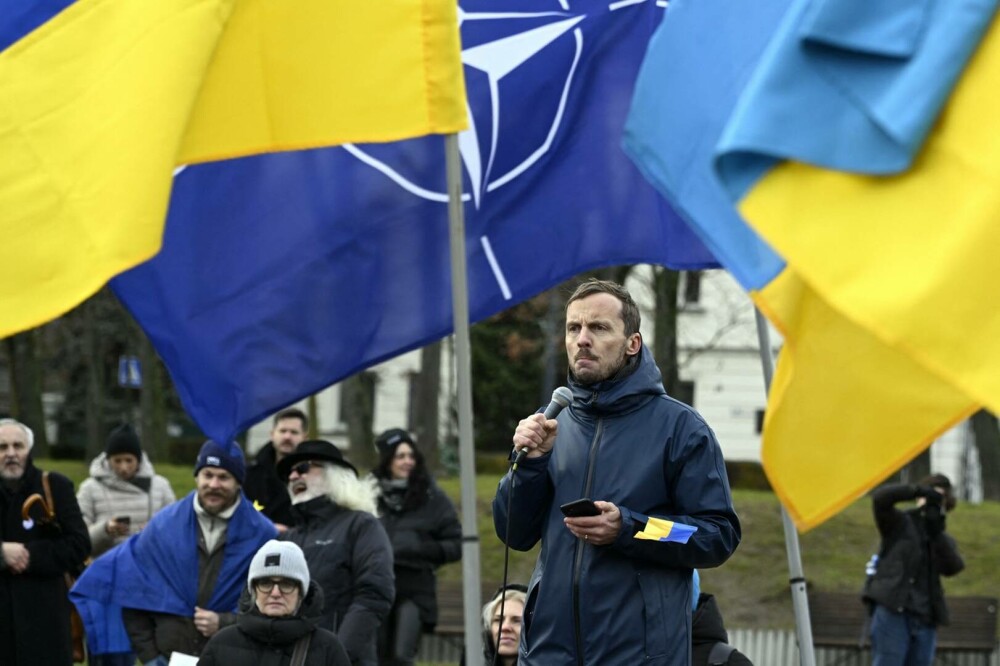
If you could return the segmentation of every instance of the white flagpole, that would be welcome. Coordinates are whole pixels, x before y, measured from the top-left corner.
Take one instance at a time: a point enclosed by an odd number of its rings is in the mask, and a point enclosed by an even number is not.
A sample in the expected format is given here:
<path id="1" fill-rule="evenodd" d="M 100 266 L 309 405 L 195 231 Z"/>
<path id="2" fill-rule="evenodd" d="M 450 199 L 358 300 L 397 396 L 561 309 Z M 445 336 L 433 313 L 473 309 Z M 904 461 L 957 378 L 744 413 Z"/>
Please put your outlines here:
<path id="1" fill-rule="evenodd" d="M 478 538 L 475 463 L 473 431 L 471 369 L 471 353 L 466 261 L 466 244 L 462 195 L 461 161 L 457 134 L 445 135 L 447 186 L 448 190 L 452 295 L 457 385 L 459 436 L 459 449 L 463 542 L 462 556 L 465 648 L 465 663 L 469 666 L 483 666 L 482 631 L 480 621 L 480 546 Z"/>
<path id="2" fill-rule="evenodd" d="M 797 530 L 783 504 L 781 508 L 790 578 L 790 583 L 801 666 L 816 666 L 805 579 L 802 564 Z M 761 312 L 755 306 L 755 316 L 766 391 L 769 395 L 774 373 L 774 361 L 771 348 L 768 324 Z"/>

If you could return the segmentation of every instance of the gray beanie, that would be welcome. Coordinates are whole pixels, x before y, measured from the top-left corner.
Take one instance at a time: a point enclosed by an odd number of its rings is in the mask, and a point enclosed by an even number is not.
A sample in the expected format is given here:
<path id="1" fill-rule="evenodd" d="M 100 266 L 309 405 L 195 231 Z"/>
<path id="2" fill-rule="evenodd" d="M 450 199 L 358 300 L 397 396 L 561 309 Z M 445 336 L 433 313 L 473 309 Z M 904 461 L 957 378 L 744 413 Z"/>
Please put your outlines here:
<path id="1" fill-rule="evenodd" d="M 294 580 L 300 582 L 303 597 L 308 593 L 310 582 L 310 574 L 303 552 L 299 546 L 292 542 L 272 539 L 265 543 L 254 556 L 250 564 L 247 581 L 249 591 L 253 594 L 253 582 L 260 578 L 279 577 Z"/>

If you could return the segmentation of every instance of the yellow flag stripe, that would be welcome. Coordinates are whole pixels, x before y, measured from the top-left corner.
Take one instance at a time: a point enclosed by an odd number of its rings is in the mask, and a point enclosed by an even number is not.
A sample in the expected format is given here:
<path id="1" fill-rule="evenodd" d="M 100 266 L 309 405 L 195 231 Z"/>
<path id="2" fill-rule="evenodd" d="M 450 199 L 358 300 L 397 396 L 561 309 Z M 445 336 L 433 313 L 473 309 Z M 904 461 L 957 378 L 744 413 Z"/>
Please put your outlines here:
<path id="1" fill-rule="evenodd" d="M 974 412 L 977 406 L 961 393 L 902 353 L 886 347 L 874 336 L 842 317 L 791 271 L 787 269 L 761 291 L 750 295 L 786 338 L 769 394 L 761 459 L 770 482 L 799 528 L 805 531 L 824 522 L 922 451 L 933 439 Z"/>
<path id="2" fill-rule="evenodd" d="M 391 0 L 361 4 L 344 0 L 305 0 L 296 3 L 259 0 L 79 0 L 0 54 L 0 208 L 9 258 L 0 271 L 0 294 L 8 314 L 0 328 L 0 337 L 40 324 L 78 304 L 113 276 L 153 256 L 159 250 L 175 165 L 228 157 L 349 142 L 380 141 L 461 130 L 466 124 L 456 3 L 445 0 Z"/>
<path id="3" fill-rule="evenodd" d="M 789 263 L 785 273 L 753 297 L 787 337 L 769 400 L 762 455 L 768 476 L 801 528 L 817 525 L 923 450 L 933 439 L 983 405 L 1000 411 L 1000 310 L 993 305 L 1000 282 L 1000 264 L 995 257 L 1000 238 L 1000 133 L 993 130 L 1000 113 L 1000 23 L 994 22 L 910 171 L 894 177 L 875 177 L 829 171 L 800 163 L 784 162 L 765 175 L 740 203 L 740 212 Z"/>
<path id="4" fill-rule="evenodd" d="M 451 133 L 466 128 L 465 98 L 462 80 L 456 3 L 398 0 L 359 4 L 351 0 L 301 0 L 297 2 L 273 2 L 269 0 L 243 0 L 238 2 L 205 77 L 205 88 L 198 98 L 177 162 L 187 164 L 269 151 L 299 149 L 350 142 L 383 142 L 432 133 Z"/>

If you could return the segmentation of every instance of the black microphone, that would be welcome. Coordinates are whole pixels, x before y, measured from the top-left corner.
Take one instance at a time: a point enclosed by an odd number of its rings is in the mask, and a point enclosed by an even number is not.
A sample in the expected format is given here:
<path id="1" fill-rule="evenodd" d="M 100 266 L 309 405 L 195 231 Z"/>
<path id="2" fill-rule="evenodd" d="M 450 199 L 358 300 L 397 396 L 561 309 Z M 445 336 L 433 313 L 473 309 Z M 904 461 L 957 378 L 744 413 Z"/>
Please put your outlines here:
<path id="1" fill-rule="evenodd" d="M 546 420 L 555 419 L 562 410 L 572 404 L 573 400 L 572 392 L 567 387 L 563 386 L 554 390 L 549 404 L 544 411 L 543 415 Z M 514 469 L 521 462 L 526 455 L 529 449 L 523 448 L 518 451 L 513 464 Z"/>

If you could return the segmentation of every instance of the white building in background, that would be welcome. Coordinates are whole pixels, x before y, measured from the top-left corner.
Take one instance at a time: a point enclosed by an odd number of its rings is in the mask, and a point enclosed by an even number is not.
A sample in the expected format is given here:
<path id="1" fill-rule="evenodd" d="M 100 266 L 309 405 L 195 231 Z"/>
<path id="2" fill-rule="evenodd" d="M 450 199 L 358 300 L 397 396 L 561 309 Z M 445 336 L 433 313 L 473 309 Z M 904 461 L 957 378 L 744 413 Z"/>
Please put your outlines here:
<path id="1" fill-rule="evenodd" d="M 754 313 L 750 300 L 727 271 L 718 270 L 683 274 L 680 287 L 681 306 L 678 322 L 679 373 L 694 406 L 715 431 L 727 460 L 760 462 L 761 433 L 766 397 Z M 375 391 L 374 433 L 393 427 L 408 427 L 412 378 L 420 369 L 420 351 L 409 352 L 370 369 L 378 375 Z M 978 459 L 970 426 L 965 422 L 947 432 L 931 448 L 931 469 L 948 475 L 967 500 L 982 501 Z M 339 383 L 317 394 L 315 412 L 319 436 L 349 449 L 346 421 L 343 416 Z M 652 341 L 653 298 L 648 285 L 650 269 L 646 267 L 633 272 L 626 284 L 643 311 L 642 337 Z M 454 376 L 450 344 L 446 344 L 442 356 L 442 396 L 454 395 Z M 268 441 L 271 424 L 269 419 L 250 429 L 247 446 L 252 453 Z M 445 410 L 448 399 L 442 401 L 439 421 L 443 436 L 453 427 Z M 775 355 L 780 347 L 781 338 L 772 327 L 770 336 Z M 297 406 L 306 410 L 306 400 Z"/>

